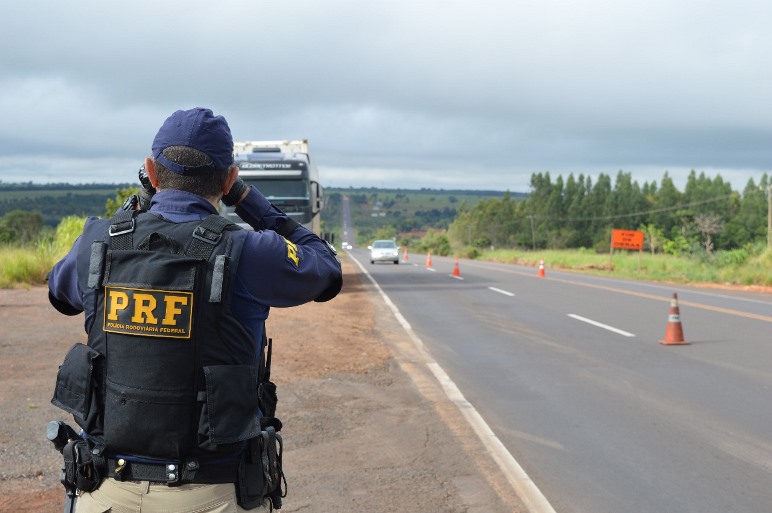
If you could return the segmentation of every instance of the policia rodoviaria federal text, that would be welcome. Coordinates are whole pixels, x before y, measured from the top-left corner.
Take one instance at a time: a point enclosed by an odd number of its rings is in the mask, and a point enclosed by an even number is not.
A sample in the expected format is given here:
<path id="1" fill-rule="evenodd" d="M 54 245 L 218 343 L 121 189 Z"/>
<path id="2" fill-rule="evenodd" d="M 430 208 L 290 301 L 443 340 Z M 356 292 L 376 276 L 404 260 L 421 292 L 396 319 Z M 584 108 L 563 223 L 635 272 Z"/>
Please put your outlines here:
<path id="1" fill-rule="evenodd" d="M 281 506 L 283 491 L 281 422 L 275 417 L 276 393 L 270 378 L 271 344 L 264 331 L 270 306 L 283 307 L 333 299 L 341 289 L 341 267 L 333 248 L 270 204 L 257 189 L 244 185 L 233 162 L 233 142 L 226 120 L 205 108 L 176 111 L 160 127 L 141 175 L 142 191 L 110 219 L 89 218 L 79 239 L 49 275 L 49 298 L 59 312 L 72 316 L 84 312 L 88 344 L 74 344 L 59 369 L 52 403 L 72 414 L 80 429 L 78 433 L 61 421 L 49 423 L 48 436 L 64 456 L 62 476 L 71 510 L 77 496 L 77 511 L 237 511 Z M 255 230 L 245 230 L 217 215 L 220 198 L 227 205 L 236 205 L 236 213 Z"/>

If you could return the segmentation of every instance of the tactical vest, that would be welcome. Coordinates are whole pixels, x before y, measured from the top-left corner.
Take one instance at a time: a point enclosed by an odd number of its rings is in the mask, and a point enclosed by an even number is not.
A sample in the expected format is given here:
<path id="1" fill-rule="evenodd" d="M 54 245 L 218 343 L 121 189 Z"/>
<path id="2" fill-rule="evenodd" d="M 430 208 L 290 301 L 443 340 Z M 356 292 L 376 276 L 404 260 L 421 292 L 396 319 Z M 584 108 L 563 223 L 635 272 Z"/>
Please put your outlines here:
<path id="1" fill-rule="evenodd" d="M 235 272 L 246 232 L 216 214 L 202 221 L 173 223 L 151 212 L 119 212 L 113 219 L 88 222 L 81 239 L 77 271 L 86 309 L 94 313 L 86 329 L 89 345 L 76 344 L 67 355 L 58 375 L 53 403 L 73 414 L 76 421 L 90 437 L 106 447 L 105 451 L 157 459 L 181 460 L 195 453 L 221 450 L 257 436 L 261 432 L 258 401 L 259 365 L 263 358 L 252 335 L 230 314 L 230 300 Z"/>

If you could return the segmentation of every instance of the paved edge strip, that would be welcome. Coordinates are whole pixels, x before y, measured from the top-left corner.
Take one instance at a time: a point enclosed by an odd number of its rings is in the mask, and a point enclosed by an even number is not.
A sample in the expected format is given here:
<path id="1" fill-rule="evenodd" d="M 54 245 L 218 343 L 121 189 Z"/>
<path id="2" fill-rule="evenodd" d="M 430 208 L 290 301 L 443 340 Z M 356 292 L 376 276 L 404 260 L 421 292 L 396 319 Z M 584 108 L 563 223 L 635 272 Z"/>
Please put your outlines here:
<path id="1" fill-rule="evenodd" d="M 530 513 L 556 513 L 553 507 L 518 462 L 505 447 L 472 404 L 467 401 L 456 385 L 442 368 L 430 355 L 423 342 L 417 335 L 392 301 L 361 263 L 349 253 L 351 259 L 367 277 L 413 342 L 416 348 L 423 357 L 425 363 L 437 380 L 448 398 L 452 402 L 467 421 L 491 455 Z M 404 369 L 406 373 L 411 374 L 410 369 Z"/>

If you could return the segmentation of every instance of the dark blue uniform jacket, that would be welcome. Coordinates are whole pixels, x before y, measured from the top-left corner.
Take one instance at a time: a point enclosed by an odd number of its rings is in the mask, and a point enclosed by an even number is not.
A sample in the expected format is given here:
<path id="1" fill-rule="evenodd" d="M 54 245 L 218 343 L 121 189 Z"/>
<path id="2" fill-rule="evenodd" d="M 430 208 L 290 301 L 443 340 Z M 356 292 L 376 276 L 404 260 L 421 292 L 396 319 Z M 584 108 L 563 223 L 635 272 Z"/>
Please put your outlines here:
<path id="1" fill-rule="evenodd" d="M 283 225 L 288 219 L 253 187 L 236 210 L 237 214 L 256 231 L 248 233 L 239 259 L 236 282 L 231 303 L 234 316 L 245 325 L 254 336 L 255 352 L 259 348 L 270 307 L 290 307 L 313 301 L 326 301 L 335 296 L 341 288 L 342 278 L 340 263 L 320 238 L 302 226 L 295 229 L 287 239 L 273 231 Z M 61 313 L 74 315 L 84 311 L 84 293 L 78 285 L 76 258 L 81 240 L 78 239 L 68 254 L 55 265 L 49 276 L 49 290 L 52 303 Z M 161 190 L 153 197 L 150 210 L 174 222 L 202 220 L 217 211 L 211 203 L 197 195 L 175 190 Z M 96 312 L 86 310 L 85 315 L 85 327 L 91 326 Z"/>
<path id="2" fill-rule="evenodd" d="M 260 355 L 265 323 L 270 307 L 290 307 L 313 301 L 325 301 L 333 298 L 341 289 L 342 277 L 340 264 L 336 256 L 318 236 L 301 226 L 288 233 L 282 227 L 290 220 L 253 187 L 235 212 L 255 230 L 247 231 L 238 261 L 238 265 L 229 303 L 232 315 L 252 336 L 251 340 L 228 341 L 245 345 L 238 349 L 238 353 Z M 79 251 L 81 245 L 93 242 L 79 238 L 66 256 L 55 265 L 49 276 L 49 295 L 52 305 L 64 314 L 75 315 L 85 310 L 85 328 L 88 333 L 100 313 L 94 311 L 94 301 L 87 300 L 88 294 L 79 285 L 85 281 L 78 278 L 78 257 L 83 258 L 90 251 Z M 211 203 L 197 195 L 175 190 L 161 190 L 153 198 L 149 210 L 173 222 L 185 222 L 202 220 L 217 212 Z M 286 239 L 273 230 L 278 230 L 287 235 Z M 96 222 L 97 218 L 90 218 L 86 224 Z"/>

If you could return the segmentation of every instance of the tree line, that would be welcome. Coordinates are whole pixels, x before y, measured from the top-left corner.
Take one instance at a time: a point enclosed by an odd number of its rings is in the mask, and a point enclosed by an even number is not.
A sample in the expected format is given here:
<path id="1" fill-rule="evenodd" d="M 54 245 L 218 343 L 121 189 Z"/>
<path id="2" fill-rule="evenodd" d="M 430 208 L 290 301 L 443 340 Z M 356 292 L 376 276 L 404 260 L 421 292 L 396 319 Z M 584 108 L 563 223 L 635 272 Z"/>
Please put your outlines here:
<path id="1" fill-rule="evenodd" d="M 4 183 L 0 180 L 0 218 L 14 211 L 37 212 L 43 217 L 43 226 L 54 229 L 62 218 L 72 215 L 85 216 L 99 216 L 104 212 L 105 202 L 116 194 L 116 187 L 122 186 L 129 187 L 129 184 L 66 184 L 62 183 L 48 184 L 20 183 Z"/>
<path id="2" fill-rule="evenodd" d="M 633 229 L 644 231 L 646 248 L 653 253 L 685 254 L 742 248 L 766 242 L 767 233 L 767 190 L 772 184 L 772 178 L 765 172 L 757 183 L 751 178 L 740 194 L 719 176 L 712 178 L 692 170 L 681 193 L 666 172 L 660 182 L 638 184 L 629 173 L 619 171 L 613 181 L 609 175 L 600 174 L 596 180 L 582 174 L 552 177 L 549 172 L 532 174 L 529 195 L 506 193 L 496 198 L 491 191 L 471 191 L 484 197 L 472 197 L 470 191 L 442 191 L 421 207 L 412 206 L 421 194 L 402 190 L 365 194 L 360 191 L 342 191 L 350 196 L 355 227 L 371 236 L 387 221 L 391 236 L 423 228 L 440 229 L 427 233 L 426 245 L 441 254 L 460 248 L 514 248 L 537 249 L 589 248 L 608 252 L 611 229 Z M 110 215 L 130 190 L 115 190 L 115 185 L 95 184 L 89 186 L 16 184 L 0 183 L 0 244 L 31 241 L 46 228 L 50 229 L 63 217 L 69 215 Z M 339 224 L 341 191 L 328 194 L 328 203 L 323 215 L 329 223 Z M 387 217 L 371 217 L 372 206 L 379 201 Z M 446 192 L 459 193 L 444 198 Z"/>
<path id="3" fill-rule="evenodd" d="M 608 175 L 600 174 L 596 180 L 582 174 L 552 177 L 549 172 L 533 174 L 530 181 L 531 194 L 524 201 L 516 201 L 510 196 L 481 201 L 470 208 L 462 204 L 457 216 L 448 228 L 447 237 L 452 247 L 463 248 L 515 247 L 538 249 L 590 248 L 600 251 L 609 251 L 611 229 L 628 229 L 644 231 L 647 251 L 677 254 L 736 249 L 767 241 L 767 188 L 772 184 L 767 173 L 761 175 L 759 183 L 750 179 L 740 194 L 719 176 L 712 178 L 691 170 L 683 192 L 679 191 L 666 171 L 660 182 L 646 182 L 641 185 L 627 172 L 619 171 L 614 181 Z"/>

